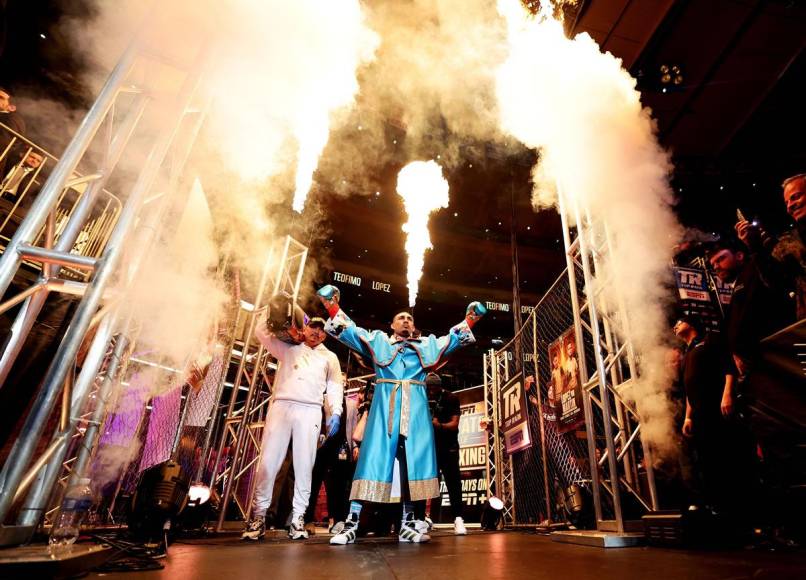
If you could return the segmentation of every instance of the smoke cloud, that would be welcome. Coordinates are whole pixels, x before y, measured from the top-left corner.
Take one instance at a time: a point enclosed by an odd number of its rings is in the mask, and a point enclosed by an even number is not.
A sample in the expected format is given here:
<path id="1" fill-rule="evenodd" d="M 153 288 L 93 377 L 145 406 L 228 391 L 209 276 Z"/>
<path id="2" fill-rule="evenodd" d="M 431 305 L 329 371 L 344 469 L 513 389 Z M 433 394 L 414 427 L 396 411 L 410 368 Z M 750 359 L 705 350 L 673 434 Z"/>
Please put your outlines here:
<path id="1" fill-rule="evenodd" d="M 671 419 L 666 396 L 664 282 L 671 249 L 680 232 L 669 207 L 673 199 L 666 180 L 671 167 L 666 153 L 658 146 L 649 112 L 641 107 L 634 81 L 611 54 L 603 54 L 587 34 L 567 40 L 559 23 L 547 16 L 529 20 L 518 0 L 500 0 L 497 6 L 485 0 L 412 0 L 361 4 L 357 1 L 299 0 L 177 0 L 150 5 L 136 0 L 97 1 L 94 21 L 65 23 L 95 66 L 88 82 L 96 90 L 144 19 L 151 18 L 144 42 L 169 62 L 189 63 L 200 48 L 208 44 L 212 56 L 204 87 L 213 104 L 192 162 L 201 174 L 214 222 L 165 241 L 126 296 L 145 322 L 140 339 L 165 356 L 168 366 L 181 367 L 204 343 L 226 299 L 214 275 L 218 252 L 228 253 L 245 280 L 256 280 L 270 244 L 290 227 L 324 237 L 314 195 L 298 216 L 289 211 L 302 208 L 303 194 L 323 183 L 334 193 L 375 193 L 371 169 L 392 158 L 436 159 L 448 170 L 462 163 L 482 143 L 508 144 L 512 138 L 541 152 L 540 162 L 533 170 L 535 208 L 556 205 L 556 185 L 609 225 L 614 248 L 607 265 L 612 283 L 602 292 L 608 305 L 622 300 L 630 316 L 631 332 L 642 358 L 642 382 L 634 390 L 644 420 L 643 434 L 661 449 L 671 442 Z M 400 143 L 391 142 L 390 131 L 400 133 Z M 158 73 L 143 70 L 144 83 Z M 331 183 L 349 183 L 343 191 Z"/>
<path id="2" fill-rule="evenodd" d="M 212 104 L 189 167 L 200 174 L 214 221 L 198 223 L 198 207 L 189 209 L 184 220 L 195 224 L 187 228 L 170 225 L 170 233 L 151 254 L 133 283 L 122 289 L 138 320 L 143 321 L 139 341 L 161 355 L 166 365 L 181 368 L 189 357 L 203 347 L 225 302 L 215 272 L 221 254 L 227 254 L 247 288 L 254 287 L 270 247 L 278 237 L 290 231 L 313 231 L 322 214 L 315 207 L 301 216 L 291 217 L 285 207 L 294 188 L 294 208 L 301 211 L 319 159 L 332 127 L 344 121 L 358 91 L 357 69 L 373 58 L 379 39 L 366 24 L 359 0 L 334 3 L 324 0 L 306 0 L 290 3 L 279 0 L 178 0 L 167 3 L 129 1 L 113 2 L 96 1 L 92 22 L 75 19 L 63 22 L 91 67 L 85 81 L 96 93 L 124 50 L 140 30 L 140 43 L 157 58 L 133 71 L 137 84 L 157 92 L 176 85 L 181 78 L 172 67 L 189 68 L 200 53 L 208 51 L 202 91 Z M 160 110 L 148 113 L 143 124 L 153 133 L 165 122 Z M 123 160 L 129 171 L 138 170 L 142 152 L 137 152 Z"/>
<path id="3" fill-rule="evenodd" d="M 591 37 L 584 33 L 569 41 L 560 24 L 545 10 L 537 17 L 530 17 L 517 0 L 499 0 L 498 6 L 508 23 L 509 54 L 498 72 L 497 91 L 503 128 L 529 147 L 539 149 L 542 157 L 533 172 L 534 186 L 533 202 L 536 208 L 557 204 L 557 188 L 609 228 L 612 252 L 605 257 L 600 275 L 609 282 L 602 290 L 603 306 L 613 308 L 622 303 L 628 320 L 630 336 L 641 358 L 641 379 L 632 391 L 642 418 L 642 435 L 663 453 L 674 453 L 672 414 L 666 392 L 672 380 L 665 359 L 670 333 L 666 323 L 667 285 L 672 248 L 682 232 L 671 210 L 673 196 L 667 181 L 672 168 L 667 153 L 658 145 L 650 112 L 641 105 L 635 81 L 622 67 L 619 59 L 601 51 Z"/>

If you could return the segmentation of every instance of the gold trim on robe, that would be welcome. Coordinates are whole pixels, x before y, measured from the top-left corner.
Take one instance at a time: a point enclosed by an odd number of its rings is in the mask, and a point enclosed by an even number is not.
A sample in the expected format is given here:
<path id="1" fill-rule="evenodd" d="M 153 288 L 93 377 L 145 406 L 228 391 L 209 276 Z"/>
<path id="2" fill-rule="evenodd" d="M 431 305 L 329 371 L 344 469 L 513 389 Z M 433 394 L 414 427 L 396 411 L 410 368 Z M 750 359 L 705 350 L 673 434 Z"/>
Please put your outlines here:
<path id="1" fill-rule="evenodd" d="M 354 480 L 351 489 L 350 500 L 361 500 L 379 503 L 398 503 L 400 499 L 391 497 L 392 483 L 366 480 Z M 409 485 L 410 501 L 416 501 L 438 497 L 440 495 L 438 478 L 431 478 L 426 480 L 410 481 Z"/>

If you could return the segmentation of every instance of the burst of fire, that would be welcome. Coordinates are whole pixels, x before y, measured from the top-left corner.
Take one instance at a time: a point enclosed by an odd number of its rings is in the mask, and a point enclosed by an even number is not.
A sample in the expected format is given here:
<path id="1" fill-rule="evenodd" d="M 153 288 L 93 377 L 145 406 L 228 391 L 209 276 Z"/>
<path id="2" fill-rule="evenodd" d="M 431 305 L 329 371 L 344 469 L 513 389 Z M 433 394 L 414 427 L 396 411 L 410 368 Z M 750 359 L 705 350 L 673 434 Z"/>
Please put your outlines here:
<path id="1" fill-rule="evenodd" d="M 298 143 L 293 209 L 299 213 L 303 210 L 320 157 L 327 143 L 331 126 L 331 116 L 337 111 L 351 106 L 359 89 L 356 73 L 360 65 L 372 59 L 379 42 L 377 35 L 366 27 L 360 2 L 356 0 L 334 3 L 327 0 L 315 0 L 312 6 L 321 13 L 317 20 L 332 19 L 325 27 L 335 33 L 334 42 L 324 43 L 306 38 L 311 54 L 302 59 L 318 67 L 317 78 L 305 93 L 291 130 Z"/>
<path id="2" fill-rule="evenodd" d="M 294 132 L 298 142 L 297 164 L 295 180 L 295 189 L 292 206 L 293 210 L 297 212 L 302 212 L 308 194 L 312 185 L 314 173 L 318 164 L 318 160 L 327 143 L 329 135 L 329 123 L 326 111 L 319 111 L 318 114 L 309 115 L 295 127 Z"/>
<path id="3" fill-rule="evenodd" d="M 440 208 L 447 207 L 449 202 L 449 185 L 442 173 L 442 169 L 434 160 L 429 161 L 417 161 L 408 164 L 399 172 L 397 182 L 397 192 L 403 200 L 408 220 L 401 228 L 407 235 L 405 249 L 408 256 L 407 273 L 407 283 L 409 291 L 409 305 L 414 306 L 418 293 L 419 281 L 422 276 L 426 249 L 433 249 L 428 228 L 429 215 Z"/>
<path id="4" fill-rule="evenodd" d="M 287 168 L 296 161 L 293 208 L 302 212 L 321 155 L 340 113 L 352 106 L 359 89 L 357 75 L 359 67 L 371 61 L 380 42 L 378 35 L 368 27 L 360 0 L 295 0 L 229 0 L 219 19 L 221 37 L 216 45 L 214 65 L 205 78 L 206 88 L 214 99 L 218 114 L 210 115 L 207 128 L 210 139 L 228 167 L 246 181 L 261 184 L 269 178 L 285 174 Z M 212 0 L 174 0 L 189 11 L 221 4 Z"/>

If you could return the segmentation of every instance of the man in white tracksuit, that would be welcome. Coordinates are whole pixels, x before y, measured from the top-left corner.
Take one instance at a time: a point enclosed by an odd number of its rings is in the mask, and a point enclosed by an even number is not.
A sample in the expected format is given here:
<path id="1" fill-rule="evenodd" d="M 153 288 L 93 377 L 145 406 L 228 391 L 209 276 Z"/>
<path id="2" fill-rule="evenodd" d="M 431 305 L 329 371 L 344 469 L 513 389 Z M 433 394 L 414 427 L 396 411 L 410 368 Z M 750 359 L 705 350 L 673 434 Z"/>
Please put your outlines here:
<path id="1" fill-rule="evenodd" d="M 332 412 L 327 424 L 327 437 L 333 436 L 339 429 L 343 403 L 343 383 L 338 357 L 322 344 L 326 337 L 323 318 L 312 318 L 302 330 L 304 341 L 296 346 L 278 339 L 268 327 L 265 316 L 258 320 L 255 335 L 279 363 L 273 386 L 272 400 L 266 419 L 261 448 L 261 456 L 251 517 L 241 539 L 257 540 L 265 535 L 265 514 L 271 502 L 274 483 L 291 441 L 295 481 L 291 527 L 288 535 L 293 539 L 308 538 L 304 527 L 304 517 L 311 491 L 311 477 L 321 428 L 323 397 L 326 392 Z"/>

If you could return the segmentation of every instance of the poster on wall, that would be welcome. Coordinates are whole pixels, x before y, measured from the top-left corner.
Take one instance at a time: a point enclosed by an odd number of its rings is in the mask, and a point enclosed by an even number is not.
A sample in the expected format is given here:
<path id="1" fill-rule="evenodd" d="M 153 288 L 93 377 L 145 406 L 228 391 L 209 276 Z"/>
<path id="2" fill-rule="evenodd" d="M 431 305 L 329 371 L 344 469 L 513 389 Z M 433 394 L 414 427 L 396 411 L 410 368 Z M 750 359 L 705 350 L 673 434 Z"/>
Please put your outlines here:
<path id="1" fill-rule="evenodd" d="M 459 432 L 458 436 L 459 446 L 459 462 L 461 471 L 486 469 L 488 437 L 487 432 L 481 425 L 485 415 L 483 401 L 471 404 L 461 405 L 460 409 Z"/>
<path id="2" fill-rule="evenodd" d="M 548 391 L 549 404 L 554 406 L 556 419 L 559 433 L 566 432 L 575 428 L 584 422 L 584 417 L 581 387 L 581 379 L 579 369 L 576 338 L 573 327 L 564 333 L 548 346 L 548 356 L 551 367 L 551 376 Z"/>

